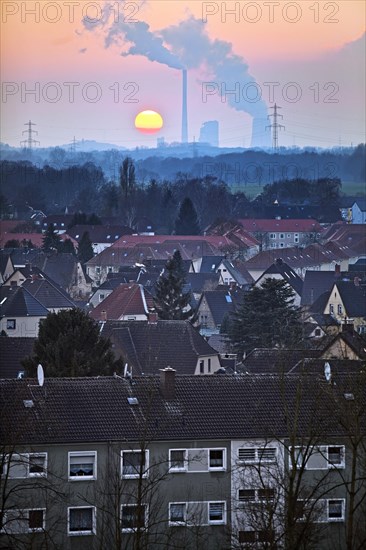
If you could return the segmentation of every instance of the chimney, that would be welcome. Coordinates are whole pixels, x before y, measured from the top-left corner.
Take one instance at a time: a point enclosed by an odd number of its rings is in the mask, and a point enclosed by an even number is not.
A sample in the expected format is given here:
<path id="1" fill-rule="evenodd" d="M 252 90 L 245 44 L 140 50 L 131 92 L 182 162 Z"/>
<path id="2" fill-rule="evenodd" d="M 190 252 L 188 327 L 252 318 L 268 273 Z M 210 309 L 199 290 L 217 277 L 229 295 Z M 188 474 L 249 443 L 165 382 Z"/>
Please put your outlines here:
<path id="1" fill-rule="evenodd" d="M 156 324 L 158 321 L 158 313 L 154 310 L 149 310 L 148 315 L 148 323 L 151 324 Z"/>
<path id="2" fill-rule="evenodd" d="M 165 400 L 173 400 L 175 397 L 175 380 L 176 370 L 170 367 L 166 367 L 165 369 L 160 369 L 160 390 L 162 395 Z"/>
<path id="3" fill-rule="evenodd" d="M 360 279 L 357 275 L 355 278 L 354 276 L 354 285 L 357 287 L 361 286 L 360 285 Z"/>
<path id="4" fill-rule="evenodd" d="M 354 326 L 353 319 L 345 318 L 342 323 L 341 328 L 341 332 L 345 332 L 352 333 L 354 332 Z"/>
<path id="5" fill-rule="evenodd" d="M 335 275 L 336 277 L 340 277 L 340 266 L 339 264 L 335 264 Z"/>
<path id="6" fill-rule="evenodd" d="M 188 143 L 188 131 L 187 108 L 187 70 L 183 68 L 182 75 L 183 79 L 182 100 L 182 127 L 181 142 L 184 143 Z"/>
<path id="7" fill-rule="evenodd" d="M 102 310 L 101 315 L 101 320 L 103 321 L 107 321 L 107 314 L 106 310 Z"/>

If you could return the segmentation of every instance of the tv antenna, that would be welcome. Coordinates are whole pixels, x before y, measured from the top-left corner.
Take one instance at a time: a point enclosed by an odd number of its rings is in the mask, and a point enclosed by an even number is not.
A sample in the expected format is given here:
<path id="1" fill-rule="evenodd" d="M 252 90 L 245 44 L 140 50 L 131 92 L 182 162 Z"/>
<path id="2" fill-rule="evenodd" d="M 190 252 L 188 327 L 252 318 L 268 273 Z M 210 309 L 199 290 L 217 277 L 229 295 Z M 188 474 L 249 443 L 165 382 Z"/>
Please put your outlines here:
<path id="1" fill-rule="evenodd" d="M 31 122 L 31 120 L 29 120 L 29 122 L 24 124 L 29 127 L 28 128 L 27 130 L 23 131 L 23 135 L 25 134 L 29 135 L 27 139 L 20 142 L 21 145 L 25 144 L 24 145 L 24 146 L 30 149 L 34 148 L 32 147 L 37 144 L 40 145 L 40 141 L 33 139 L 33 134 L 39 135 L 37 134 L 39 133 L 31 128 L 36 124 Z"/>

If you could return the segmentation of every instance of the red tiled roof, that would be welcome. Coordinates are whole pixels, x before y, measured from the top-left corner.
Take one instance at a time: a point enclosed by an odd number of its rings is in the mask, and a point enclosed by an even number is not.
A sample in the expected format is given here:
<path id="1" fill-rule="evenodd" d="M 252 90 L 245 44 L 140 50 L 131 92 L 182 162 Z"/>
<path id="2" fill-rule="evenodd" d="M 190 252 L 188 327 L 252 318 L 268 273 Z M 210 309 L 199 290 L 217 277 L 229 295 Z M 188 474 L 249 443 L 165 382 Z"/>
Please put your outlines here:
<path id="1" fill-rule="evenodd" d="M 237 221 L 242 225 L 245 230 L 254 232 L 261 231 L 273 231 L 296 232 L 321 232 L 322 228 L 320 224 L 316 220 L 308 219 L 257 219 L 241 219 Z"/>
<path id="2" fill-rule="evenodd" d="M 135 283 L 122 283 L 90 313 L 91 317 L 96 320 L 120 320 L 123 316 L 148 315 L 148 309 L 154 307 L 152 296 L 144 290 L 143 286 Z"/>
<path id="3" fill-rule="evenodd" d="M 20 242 L 20 243 L 24 240 L 30 240 L 33 244 L 37 248 L 42 246 L 44 236 L 40 233 L 18 233 L 2 232 L 0 236 L 0 247 L 3 248 L 6 243 L 11 240 L 16 240 Z"/>

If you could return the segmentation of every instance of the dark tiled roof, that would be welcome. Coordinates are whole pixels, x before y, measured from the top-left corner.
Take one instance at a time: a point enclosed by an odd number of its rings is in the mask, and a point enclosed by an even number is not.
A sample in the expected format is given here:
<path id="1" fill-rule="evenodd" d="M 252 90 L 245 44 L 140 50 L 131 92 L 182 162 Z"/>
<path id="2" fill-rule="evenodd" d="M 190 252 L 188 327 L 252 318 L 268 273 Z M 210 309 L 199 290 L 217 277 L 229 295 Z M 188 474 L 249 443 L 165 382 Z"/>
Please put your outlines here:
<path id="1" fill-rule="evenodd" d="M 215 273 L 221 262 L 223 258 L 223 256 L 204 256 L 203 255 L 200 269 L 200 273 Z"/>
<path id="2" fill-rule="evenodd" d="M 243 368 L 245 372 L 249 372 L 253 374 L 261 374 L 270 373 L 289 372 L 297 363 L 306 358 L 319 357 L 321 353 L 320 350 L 295 350 L 263 348 L 256 348 L 249 353 L 243 361 Z"/>
<path id="3" fill-rule="evenodd" d="M 89 233 L 89 237 L 92 243 L 109 243 L 111 244 L 117 241 L 121 236 L 126 235 L 130 235 L 132 232 L 131 228 L 123 225 L 110 226 L 98 225 L 76 225 L 71 228 L 67 230 L 67 234 L 78 242 L 80 241 L 84 233 L 87 232 Z"/>
<path id="4" fill-rule="evenodd" d="M 284 280 L 290 285 L 299 296 L 301 296 L 303 287 L 303 281 L 288 264 L 284 262 L 280 259 L 277 259 L 262 275 L 258 280 L 257 283 L 259 283 L 263 277 L 268 275 L 277 274 L 281 275 Z"/>
<path id="5" fill-rule="evenodd" d="M 208 342 L 211 347 L 219 353 L 222 354 L 230 353 L 229 351 L 230 345 L 227 340 L 226 336 L 222 334 L 213 334 L 208 338 Z"/>
<path id="6" fill-rule="evenodd" d="M 337 340 L 343 340 L 345 344 L 349 346 L 353 351 L 360 359 L 365 360 L 366 358 L 366 347 L 365 340 L 355 331 L 350 328 L 346 329 L 347 325 L 343 325 L 341 332 L 334 336 L 324 348 L 322 351 L 322 354 L 326 353 L 328 349 L 334 345 Z"/>
<path id="7" fill-rule="evenodd" d="M 340 296 L 344 305 L 346 312 L 349 317 L 366 317 L 366 289 L 361 286 L 357 286 L 352 282 L 340 281 L 336 283 L 336 285 Z"/>
<path id="8" fill-rule="evenodd" d="M 334 271 L 319 271 L 307 270 L 305 274 L 302 293 L 301 302 L 301 306 L 309 305 L 313 304 L 323 293 L 330 291 L 333 285 L 343 274 L 338 274 Z"/>
<path id="9" fill-rule="evenodd" d="M 19 287 L 6 287 L 4 286 L 0 288 L 1 306 L 1 318 L 6 317 L 28 317 L 26 316 L 46 317 L 48 313 L 48 309 L 23 286 Z"/>
<path id="10" fill-rule="evenodd" d="M 186 284 L 189 285 L 190 290 L 194 293 L 201 293 L 206 290 L 214 290 L 218 285 L 220 281 L 220 275 L 215 273 L 201 273 L 189 273 L 185 275 Z"/>
<path id="11" fill-rule="evenodd" d="M 283 437 L 288 435 L 289 421 L 296 415 L 298 434 L 308 435 L 310 429 L 328 437 L 342 434 L 336 415 L 332 414 L 333 396 L 344 400 L 343 394 L 352 382 L 339 376 L 331 391 L 323 376 L 299 377 L 295 375 L 288 375 L 284 377 L 259 375 L 217 376 L 176 376 L 175 395 L 172 400 L 165 399 L 159 389 L 159 377 L 143 377 L 130 380 L 111 377 L 68 379 L 46 379 L 43 388 L 35 387 L 30 392 L 29 381 L 17 380 L 0 380 L 0 411 L 2 419 L 0 437 L 3 442 L 12 443 L 16 433 L 16 444 L 35 444 L 83 442 L 130 441 L 174 440 L 235 439 L 262 437 Z M 138 404 L 130 406 L 126 397 L 137 397 Z M 24 400 L 32 400 L 34 407 L 25 407 Z M 360 392 L 361 408 L 365 403 L 365 394 Z M 301 384 L 301 399 L 299 403 L 296 397 Z M 364 426 L 364 418 L 359 420 Z"/>
<path id="12" fill-rule="evenodd" d="M 27 356 L 32 354 L 35 338 L 27 337 L 12 337 L 0 336 L 0 378 L 16 378 L 20 371 L 24 371 L 24 367 L 21 365 L 21 361 Z"/>
<path id="13" fill-rule="evenodd" d="M 56 254 L 45 254 L 39 257 L 35 263 L 42 269 L 43 274 L 65 290 L 71 286 L 71 284 L 75 282 L 76 266 L 78 262 L 77 258 L 73 254 L 67 253 L 58 253 Z"/>
<path id="14" fill-rule="evenodd" d="M 180 374 L 194 374 L 199 356 L 217 355 L 215 351 L 188 321 L 159 321 L 155 323 L 144 321 L 136 321 L 106 322 L 100 334 L 110 338 L 114 345 L 115 355 L 121 355 L 133 368 L 133 372 L 137 374 L 157 373 L 159 369 L 169 366 L 176 369 Z"/>
<path id="15" fill-rule="evenodd" d="M 22 286 L 43 305 L 48 309 L 59 308 L 73 308 L 76 306 L 69 297 L 55 285 L 50 282 L 50 280 L 42 278 L 35 278 L 24 282 Z"/>
<path id="16" fill-rule="evenodd" d="M 201 299 L 206 299 L 207 303 L 212 315 L 214 321 L 217 326 L 221 325 L 225 315 L 230 313 L 234 311 L 243 298 L 244 293 L 238 290 L 233 291 L 227 289 L 223 290 L 205 291 Z"/>
<path id="17" fill-rule="evenodd" d="M 314 319 L 319 326 L 324 327 L 333 326 L 337 326 L 340 324 L 339 323 L 334 317 L 329 314 L 317 313 L 312 313 L 310 318 Z"/>
<path id="18" fill-rule="evenodd" d="M 290 371 L 290 373 L 302 372 L 322 374 L 324 373 L 324 368 L 327 362 L 330 366 L 332 375 L 342 373 L 356 373 L 361 371 L 364 367 L 364 362 L 359 360 L 337 359 L 305 358 L 297 363 Z"/>

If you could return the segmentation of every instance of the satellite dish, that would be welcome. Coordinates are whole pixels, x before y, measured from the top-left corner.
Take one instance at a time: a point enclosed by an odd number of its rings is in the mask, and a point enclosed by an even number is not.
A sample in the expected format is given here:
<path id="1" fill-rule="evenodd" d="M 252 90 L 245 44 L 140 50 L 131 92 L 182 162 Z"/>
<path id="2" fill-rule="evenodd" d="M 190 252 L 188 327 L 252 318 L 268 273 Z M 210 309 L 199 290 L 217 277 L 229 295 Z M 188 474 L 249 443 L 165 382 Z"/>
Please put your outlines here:
<path id="1" fill-rule="evenodd" d="M 42 387 L 44 383 L 44 372 L 43 368 L 41 364 L 38 364 L 37 371 L 37 377 L 39 386 L 41 386 Z"/>
<path id="2" fill-rule="evenodd" d="M 331 368 L 329 363 L 327 361 L 324 366 L 324 375 L 327 382 L 330 382 L 331 376 Z"/>

